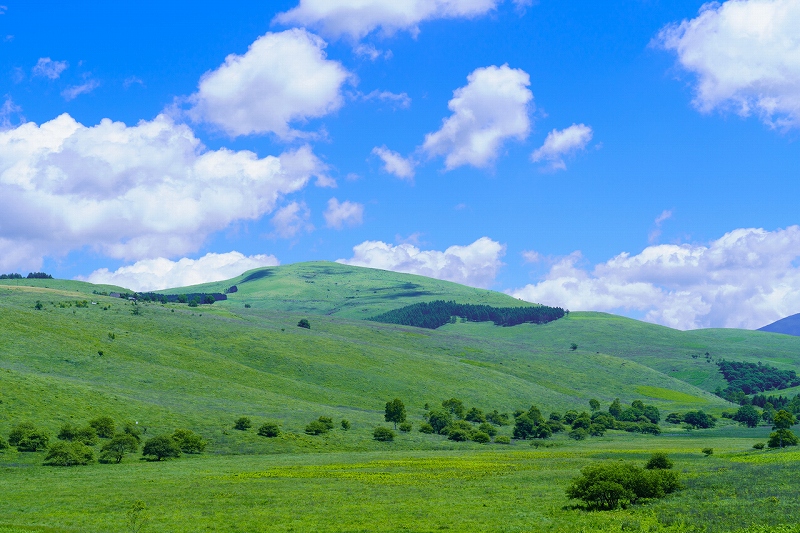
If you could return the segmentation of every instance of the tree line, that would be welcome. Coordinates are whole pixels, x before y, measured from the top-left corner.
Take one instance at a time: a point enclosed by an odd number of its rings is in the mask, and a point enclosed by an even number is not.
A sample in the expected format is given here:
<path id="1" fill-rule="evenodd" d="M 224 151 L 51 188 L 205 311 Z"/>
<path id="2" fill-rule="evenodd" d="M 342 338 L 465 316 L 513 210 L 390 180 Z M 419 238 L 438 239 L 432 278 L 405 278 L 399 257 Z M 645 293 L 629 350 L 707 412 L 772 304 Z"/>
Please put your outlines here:
<path id="1" fill-rule="evenodd" d="M 52 275 L 47 274 L 43 272 L 33 272 L 28 274 L 26 278 L 23 278 L 22 274 L 16 273 L 4 274 L 0 274 L 0 280 L 12 279 L 53 279 Z"/>
<path id="2" fill-rule="evenodd" d="M 432 329 L 436 329 L 441 326 L 454 321 L 454 317 L 460 317 L 465 320 L 477 322 L 491 321 L 497 326 L 512 326 L 524 323 L 544 324 L 562 318 L 566 313 L 563 309 L 545 306 L 533 306 L 500 308 L 487 305 L 465 304 L 459 304 L 453 301 L 438 300 L 430 302 L 424 302 L 410 305 L 369 318 L 368 320 L 385 323 L 396 324 Z"/>
<path id="3" fill-rule="evenodd" d="M 772 390 L 780 390 L 800 385 L 800 377 L 792 370 L 780 370 L 774 367 L 760 362 L 756 363 L 720 360 L 716 363 L 728 383 L 728 388 L 716 390 L 718 395 L 730 401 L 740 401 L 740 396 L 760 393 Z"/>

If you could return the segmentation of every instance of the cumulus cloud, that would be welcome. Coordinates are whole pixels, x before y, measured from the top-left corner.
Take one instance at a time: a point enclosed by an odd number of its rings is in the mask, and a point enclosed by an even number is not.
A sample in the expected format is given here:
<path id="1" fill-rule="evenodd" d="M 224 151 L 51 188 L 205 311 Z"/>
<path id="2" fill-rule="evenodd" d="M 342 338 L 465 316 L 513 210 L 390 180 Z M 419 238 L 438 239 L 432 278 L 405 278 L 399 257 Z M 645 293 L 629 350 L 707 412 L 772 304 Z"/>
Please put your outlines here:
<path id="1" fill-rule="evenodd" d="M 732 110 L 745 117 L 755 112 L 768 125 L 784 128 L 800 127 L 800 31 L 800 4 L 795 0 L 732 0 L 722 3 L 715 2 L 704 4 L 696 18 L 667 26 L 660 31 L 653 43 L 677 54 L 679 65 L 696 76 L 694 105 L 702 112 L 710 112 L 715 109 Z"/>
<path id="2" fill-rule="evenodd" d="M 642 313 L 646 320 L 680 329 L 716 327 L 757 328 L 789 315 L 800 312 L 800 227 L 792 226 L 782 230 L 737 229 L 706 245 L 659 245 L 647 247 L 637 255 L 623 253 L 592 268 L 581 268 L 582 256 L 577 252 L 555 263 L 542 281 L 510 292 L 513 296 L 529 301 L 562 306 L 575 310 L 615 311 L 624 310 Z"/>
<path id="3" fill-rule="evenodd" d="M 198 91 L 188 99 L 192 106 L 188 113 L 194 120 L 215 125 L 231 136 L 271 133 L 285 139 L 306 135 L 292 128 L 292 124 L 324 116 L 337 110 L 343 105 L 342 85 L 352 76 L 339 62 L 328 60 L 324 51 L 326 44 L 322 39 L 302 29 L 292 29 L 279 33 L 268 33 L 255 40 L 244 55 L 230 54 L 219 68 L 204 75 L 199 82 Z"/>
<path id="4" fill-rule="evenodd" d="M 426 135 L 422 148 L 429 156 L 444 155 L 446 169 L 450 170 L 463 165 L 485 167 L 493 163 L 506 140 L 511 139 L 523 140 L 527 137 L 530 129 L 529 113 L 533 107 L 533 95 L 529 89 L 530 79 L 526 72 L 505 65 L 478 68 L 468 76 L 468 84 L 456 90 L 448 105 L 453 114 L 444 120 L 440 130 Z"/>
<path id="5" fill-rule="evenodd" d="M 550 169 L 557 170 L 566 170 L 566 165 L 563 158 L 584 149 L 591 140 L 593 136 L 593 132 L 591 128 L 583 124 L 575 124 L 563 130 L 554 129 L 548 134 L 542 147 L 534 151 L 531 157 L 534 162 L 548 161 Z"/>
<path id="6" fill-rule="evenodd" d="M 405 180 L 413 181 L 415 174 L 415 170 L 416 162 L 410 158 L 404 158 L 398 153 L 388 149 L 386 146 L 372 148 L 372 154 L 378 156 L 383 162 L 383 170 L 388 173 Z"/>
<path id="7" fill-rule="evenodd" d="M 317 30 L 324 35 L 336 38 L 346 36 L 353 40 L 358 40 L 379 29 L 387 36 L 400 31 L 407 31 L 415 37 L 419 32 L 419 24 L 426 21 L 449 18 L 474 18 L 492 12 L 503 0 L 338 0 L 334 2 L 327 0 L 301 0 L 298 6 L 275 17 L 274 21 L 281 24 L 306 26 Z M 517 5 L 527 5 L 527 0 L 514 0 Z"/>
<path id="8" fill-rule="evenodd" d="M 206 150 L 188 126 L 176 124 L 164 114 L 131 127 L 104 118 L 97 126 L 85 127 L 67 114 L 40 125 L 28 123 L 0 133 L 0 197 L 4 200 L 0 214 L 0 238 L 27 252 L 28 259 L 34 263 L 44 256 L 59 256 L 71 250 L 87 247 L 115 258 L 135 260 L 160 256 L 175 257 L 196 251 L 210 233 L 221 230 L 234 221 L 256 219 L 273 210 L 282 195 L 302 189 L 313 176 L 324 172 L 324 167 L 307 146 L 283 154 L 261 158 L 251 151 Z"/>
<path id="9" fill-rule="evenodd" d="M 40 58 L 32 69 L 33 76 L 44 77 L 53 80 L 58 79 L 63 71 L 67 69 L 69 65 L 67 61 L 54 61 L 49 57 L 44 58 Z"/>
<path id="10" fill-rule="evenodd" d="M 285 238 L 292 238 L 302 233 L 313 231 L 314 227 L 310 220 L 310 210 L 304 202 L 297 202 L 295 201 L 283 207 L 277 211 L 271 220 L 271 223 L 275 229 L 274 236 Z"/>
<path id="11" fill-rule="evenodd" d="M 73 100 L 81 95 L 90 93 L 100 85 L 98 81 L 91 79 L 82 84 L 68 87 L 61 92 L 62 97 L 67 101 Z"/>
<path id="12" fill-rule="evenodd" d="M 340 229 L 346 225 L 351 226 L 360 225 L 363 221 L 364 205 L 357 203 L 348 201 L 340 202 L 335 198 L 331 198 L 328 202 L 328 206 L 324 214 L 327 226 L 331 228 Z"/>
<path id="13" fill-rule="evenodd" d="M 395 246 L 379 241 L 366 241 L 353 248 L 354 254 L 350 260 L 338 259 L 340 263 L 421 275 L 434 278 L 451 281 L 471 286 L 485 288 L 491 286 L 502 264 L 501 259 L 505 252 L 505 246 L 487 237 L 483 237 L 466 246 L 451 246 L 444 251 L 428 250 L 424 251 L 411 244 L 400 244 Z"/>
<path id="14" fill-rule="evenodd" d="M 78 278 L 92 283 L 116 285 L 139 292 L 187 286 L 229 279 L 238 276 L 248 270 L 269 266 L 276 266 L 280 263 L 274 255 L 260 255 L 246 256 L 236 251 L 225 253 L 209 253 L 197 259 L 183 258 L 177 261 L 161 258 L 142 260 L 131 265 L 122 267 L 112 272 L 105 268 L 94 271 L 85 278 Z"/>

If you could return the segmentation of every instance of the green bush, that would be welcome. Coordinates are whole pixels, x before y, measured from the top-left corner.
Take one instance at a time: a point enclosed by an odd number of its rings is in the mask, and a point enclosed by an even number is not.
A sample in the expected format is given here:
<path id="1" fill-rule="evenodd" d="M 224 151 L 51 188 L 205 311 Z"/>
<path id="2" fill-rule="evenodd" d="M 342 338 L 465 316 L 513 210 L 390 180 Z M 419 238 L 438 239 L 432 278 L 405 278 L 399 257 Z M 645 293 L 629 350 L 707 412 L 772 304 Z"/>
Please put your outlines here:
<path id="1" fill-rule="evenodd" d="M 495 437 L 494 442 L 500 444 L 510 444 L 511 440 L 508 436 L 502 435 L 500 435 Z"/>
<path id="2" fill-rule="evenodd" d="M 297 325 L 298 327 L 306 329 L 311 329 L 310 322 L 306 319 L 304 318 L 299 321 Z"/>
<path id="3" fill-rule="evenodd" d="M 754 449 L 759 450 L 763 450 L 765 446 L 765 443 L 761 442 L 758 442 L 753 445 L 753 447 Z"/>
<path id="4" fill-rule="evenodd" d="M 341 426 L 342 430 L 347 431 L 351 428 L 351 424 L 348 420 L 344 419 L 342 419 L 341 422 Z"/>
<path id="5" fill-rule="evenodd" d="M 135 453 L 138 449 L 139 441 L 132 435 L 120 432 L 102 446 L 100 456 L 100 462 L 105 463 L 120 463 L 126 453 Z"/>
<path id="6" fill-rule="evenodd" d="M 706 457 L 713 455 L 713 448 L 707 447 L 700 450 Z"/>
<path id="7" fill-rule="evenodd" d="M 481 431 L 476 431 L 472 436 L 472 440 L 475 442 L 483 444 L 491 441 L 491 437 L 486 433 Z"/>
<path id="8" fill-rule="evenodd" d="M 275 422 L 266 422 L 260 426 L 257 433 L 261 436 L 270 438 L 274 438 L 280 436 L 280 430 L 279 425 Z"/>
<path id="9" fill-rule="evenodd" d="M 659 469 L 664 470 L 673 468 L 673 462 L 669 458 L 666 453 L 662 452 L 653 453 L 645 466 L 646 469 L 651 470 L 655 470 Z"/>
<path id="10" fill-rule="evenodd" d="M 207 441 L 205 440 L 199 435 L 188 429 L 176 429 L 172 436 L 173 439 L 183 453 L 194 454 L 198 454 L 202 453 L 207 445 Z"/>
<path id="11" fill-rule="evenodd" d="M 460 442 L 466 441 L 470 439 L 472 433 L 457 427 L 448 432 L 448 439 L 453 441 Z"/>
<path id="12" fill-rule="evenodd" d="M 568 433 L 569 437 L 577 441 L 581 441 L 587 439 L 589 435 L 589 430 L 582 428 L 577 428 L 579 429 L 574 429 Z"/>
<path id="13" fill-rule="evenodd" d="M 426 422 L 421 424 L 419 430 L 421 433 L 430 434 L 434 433 L 434 429 L 432 425 Z"/>
<path id="14" fill-rule="evenodd" d="M 335 426 L 331 417 L 319 416 L 318 421 L 323 424 L 324 424 L 327 429 L 328 430 L 332 430 Z"/>
<path id="15" fill-rule="evenodd" d="M 45 432 L 40 430 L 30 422 L 23 422 L 14 426 L 9 434 L 8 443 L 13 446 L 16 446 L 19 451 L 28 452 L 34 452 L 43 450 L 47 448 L 49 441 L 49 437 Z"/>
<path id="16" fill-rule="evenodd" d="M 399 424 L 399 430 L 406 433 L 412 431 L 413 426 L 411 422 L 403 422 Z"/>
<path id="17" fill-rule="evenodd" d="M 1 436 L 0 437 L 0 450 L 4 450 L 9 448 L 9 445 L 7 441 Z"/>
<path id="18" fill-rule="evenodd" d="M 252 422 L 250 418 L 243 416 L 236 420 L 233 427 L 238 430 L 245 431 L 251 427 L 252 427 Z"/>
<path id="19" fill-rule="evenodd" d="M 589 509 L 610 510 L 636 503 L 642 500 L 660 498 L 675 491 L 680 488 L 677 472 L 661 469 L 647 470 L 632 464 L 620 462 L 608 462 L 588 466 L 581 470 L 581 476 L 573 480 L 566 493 L 569 498 L 582 500 Z"/>
<path id="20" fill-rule="evenodd" d="M 323 423 L 318 420 L 314 420 L 307 425 L 304 430 L 306 434 L 311 435 L 319 435 L 326 434 L 329 430 L 327 425 Z"/>
<path id="21" fill-rule="evenodd" d="M 29 422 L 22 422 L 13 426 L 8 438 L 8 441 L 11 446 L 17 446 L 21 440 L 29 435 L 38 431 L 35 425 Z"/>
<path id="22" fill-rule="evenodd" d="M 169 435 L 161 435 L 148 439 L 145 443 L 142 451 L 142 455 L 155 460 L 160 461 L 166 458 L 175 458 L 180 457 L 181 451 L 176 441 Z"/>
<path id="23" fill-rule="evenodd" d="M 65 441 L 60 441 L 53 444 L 48 451 L 44 461 L 44 465 L 53 466 L 69 466 L 86 465 L 95 461 L 94 452 L 92 448 L 80 442 L 76 441 L 71 442 Z"/>
<path id="24" fill-rule="evenodd" d="M 61 428 L 57 436 L 59 440 L 80 442 L 87 445 L 92 446 L 97 444 L 98 438 L 96 430 L 91 426 L 86 426 L 82 428 L 79 428 L 69 423 L 65 423 Z"/>
<path id="25" fill-rule="evenodd" d="M 393 431 L 389 428 L 382 426 L 374 428 L 373 435 L 374 440 L 385 442 L 389 442 L 394 440 L 395 435 Z"/>
<path id="26" fill-rule="evenodd" d="M 97 436 L 101 438 L 112 438 L 115 434 L 116 430 L 114 420 L 107 416 L 101 416 L 90 421 L 89 424 L 96 432 Z"/>
<path id="27" fill-rule="evenodd" d="M 485 433 L 491 437 L 497 436 L 497 430 L 492 424 L 487 422 L 482 422 L 478 428 L 478 431 Z"/>

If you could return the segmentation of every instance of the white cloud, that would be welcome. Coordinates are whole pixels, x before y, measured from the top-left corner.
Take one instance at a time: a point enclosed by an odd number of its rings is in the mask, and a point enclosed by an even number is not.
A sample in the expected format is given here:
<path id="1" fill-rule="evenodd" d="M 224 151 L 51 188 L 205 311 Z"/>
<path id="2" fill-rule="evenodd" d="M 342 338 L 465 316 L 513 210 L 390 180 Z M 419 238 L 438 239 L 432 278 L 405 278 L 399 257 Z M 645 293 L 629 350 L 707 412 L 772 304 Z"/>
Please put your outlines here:
<path id="1" fill-rule="evenodd" d="M 534 151 L 531 157 L 534 162 L 538 162 L 545 161 L 549 162 L 549 167 L 554 170 L 566 170 L 566 165 L 563 158 L 585 148 L 591 140 L 593 136 L 593 132 L 591 128 L 583 124 L 575 124 L 563 130 L 558 130 L 554 129 L 548 134 L 542 147 Z"/>
<path id="2" fill-rule="evenodd" d="M 88 94 L 101 85 L 95 80 L 90 79 L 84 83 L 76 86 L 69 86 L 60 93 L 65 100 L 69 101 L 73 100 L 82 94 Z"/>
<path id="3" fill-rule="evenodd" d="M 426 21 L 449 18 L 474 18 L 486 14 L 495 9 L 503 0 L 336 0 L 301 0 L 298 6 L 275 17 L 274 21 L 281 24 L 306 26 L 316 29 L 324 35 L 335 38 L 346 36 L 356 41 L 379 29 L 387 36 L 400 31 L 408 31 L 415 37 L 419 32 L 419 24 Z M 518 4 L 526 4 L 525 0 L 514 0 Z"/>
<path id="4" fill-rule="evenodd" d="M 402 179 L 413 181 L 415 174 L 415 170 L 416 162 L 410 158 L 404 158 L 398 153 L 388 149 L 386 146 L 372 148 L 372 153 L 380 158 L 383 162 L 383 170 L 388 173 Z"/>
<path id="5" fill-rule="evenodd" d="M 343 105 L 342 86 L 352 75 L 338 62 L 326 59 L 325 49 L 326 43 L 320 38 L 301 29 L 292 29 L 279 33 L 268 33 L 254 41 L 244 55 L 230 54 L 219 68 L 204 75 L 199 82 L 198 92 L 188 98 L 193 106 L 187 113 L 195 120 L 213 124 L 232 136 L 267 133 L 273 133 L 285 139 L 308 135 L 292 128 L 291 124 L 324 116 L 337 110 Z"/>
<path id="6" fill-rule="evenodd" d="M 39 58 L 36 65 L 32 69 L 33 76 L 45 77 L 52 80 L 58 79 L 63 71 L 67 69 L 69 65 L 67 61 L 55 61 L 48 57 L 44 58 Z"/>
<path id="7" fill-rule="evenodd" d="M 392 58 L 393 54 L 391 50 L 384 51 L 377 49 L 373 44 L 368 44 L 360 43 L 354 47 L 353 51 L 357 56 L 369 58 L 372 62 L 382 57 L 387 60 Z"/>
<path id="8" fill-rule="evenodd" d="M 297 202 L 295 201 L 283 207 L 277 211 L 271 220 L 271 223 L 275 229 L 274 235 L 283 238 L 292 238 L 301 233 L 313 231 L 314 227 L 310 222 L 310 210 L 304 202 Z"/>
<path id="9" fill-rule="evenodd" d="M 328 206 L 324 214 L 327 226 L 332 228 L 339 229 L 346 225 L 351 226 L 360 225 L 363 221 L 364 205 L 357 203 L 348 201 L 340 202 L 335 198 L 331 198 L 328 202 Z"/>
<path id="10" fill-rule="evenodd" d="M 795 0 L 733 0 L 722 3 L 705 3 L 696 18 L 667 26 L 660 31 L 654 43 L 677 54 L 679 65 L 696 76 L 694 105 L 702 112 L 710 112 L 715 109 L 732 110 L 746 117 L 755 111 L 766 124 L 783 128 L 800 127 L 800 7 L 800 3 Z"/>
<path id="11" fill-rule="evenodd" d="M 360 97 L 365 101 L 376 100 L 393 103 L 396 107 L 407 108 L 411 106 L 411 99 L 407 93 L 393 93 L 389 91 L 381 91 L 375 90 Z"/>
<path id="12" fill-rule="evenodd" d="M 0 106 L 0 131 L 11 128 L 14 124 L 13 117 L 16 117 L 17 124 L 25 122 L 25 118 L 22 114 L 22 108 L 14 103 L 10 96 L 7 96 L 2 106 Z"/>
<path id="13" fill-rule="evenodd" d="M 493 163 L 506 140 L 512 138 L 522 140 L 527 137 L 530 129 L 529 113 L 532 109 L 533 95 L 529 89 L 530 79 L 526 72 L 503 65 L 478 68 L 468 76 L 468 84 L 456 90 L 448 105 L 453 114 L 443 121 L 441 130 L 426 135 L 422 149 L 431 156 L 444 155 L 446 169 L 450 170 L 463 165 L 485 167 Z"/>
<path id="14" fill-rule="evenodd" d="M 379 241 L 367 241 L 353 247 L 354 255 L 350 260 L 338 259 L 340 263 L 421 275 L 434 278 L 451 281 L 475 287 L 489 287 L 493 283 L 499 269 L 502 265 L 501 258 L 505 253 L 505 246 L 486 237 L 482 237 L 468 246 L 452 246 L 443 251 L 430 250 L 424 251 L 411 244 L 400 244 L 395 246 Z"/>
<path id="15" fill-rule="evenodd" d="M 254 220 L 271 211 L 282 195 L 302 189 L 313 176 L 324 172 L 324 167 L 307 146 L 280 155 L 261 158 L 251 151 L 206 150 L 188 126 L 176 124 L 164 114 L 131 127 L 106 119 L 91 127 L 82 126 L 66 113 L 41 125 L 28 123 L 0 133 L 0 197 L 4 200 L 0 214 L 0 238 L 28 251 L 29 261 L 36 262 L 46 255 L 53 257 L 86 247 L 115 258 L 134 260 L 159 256 L 175 257 L 196 251 L 210 233 L 224 229 L 235 220 Z"/>
<path id="16" fill-rule="evenodd" d="M 655 228 L 648 234 L 648 242 L 652 244 L 658 240 L 661 235 L 662 231 L 661 227 L 664 222 L 672 217 L 673 213 L 671 210 L 665 210 L 654 220 Z"/>
<path id="17" fill-rule="evenodd" d="M 122 267 L 113 272 L 105 268 L 94 271 L 85 278 L 78 278 L 92 283 L 116 285 L 138 292 L 180 287 L 225 280 L 238 276 L 248 270 L 269 266 L 276 266 L 280 263 L 274 255 L 259 255 L 247 256 L 235 251 L 225 253 L 209 253 L 197 259 L 183 258 L 175 262 L 164 258 L 142 260 L 128 266 Z"/>
<path id="18" fill-rule="evenodd" d="M 646 320 L 681 329 L 714 327 L 756 328 L 800 311 L 800 227 L 794 226 L 770 232 L 762 229 L 737 229 L 706 245 L 660 245 L 647 247 L 637 255 L 623 253 L 590 269 L 579 267 L 581 256 L 578 252 L 556 263 L 542 281 L 510 292 L 514 296 L 527 300 L 579 310 L 613 311 L 624 310 L 642 313 Z"/>

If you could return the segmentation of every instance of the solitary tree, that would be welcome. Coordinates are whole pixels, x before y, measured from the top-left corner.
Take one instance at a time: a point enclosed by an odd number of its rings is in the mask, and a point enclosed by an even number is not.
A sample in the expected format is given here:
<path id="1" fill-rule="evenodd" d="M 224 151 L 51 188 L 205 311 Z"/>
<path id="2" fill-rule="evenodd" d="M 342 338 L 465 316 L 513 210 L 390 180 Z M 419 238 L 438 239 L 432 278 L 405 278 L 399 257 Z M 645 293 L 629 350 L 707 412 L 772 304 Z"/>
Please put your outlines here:
<path id="1" fill-rule="evenodd" d="M 406 421 L 406 409 L 401 399 L 395 397 L 395 399 L 386 403 L 385 408 L 385 421 L 394 423 L 395 429 L 397 429 L 397 424 Z"/>
<path id="2" fill-rule="evenodd" d="M 589 400 L 589 402 L 590 408 L 592 412 L 597 412 L 600 408 L 600 402 L 596 399 L 593 398 Z"/>
<path id="3" fill-rule="evenodd" d="M 308 320 L 304 318 L 305 319 L 301 319 L 298 323 L 297 326 L 302 328 L 309 329 L 311 328 L 310 324 Z"/>
<path id="4" fill-rule="evenodd" d="M 757 426 L 761 417 L 759 415 L 758 411 L 751 405 L 745 405 L 740 407 L 733 417 L 733 419 L 742 424 L 752 428 Z"/>
<path id="5" fill-rule="evenodd" d="M 139 444 L 138 440 L 132 435 L 124 433 L 117 434 L 102 447 L 100 458 L 101 462 L 109 463 L 113 462 L 119 464 L 126 453 L 134 453 L 138 450 Z"/>

